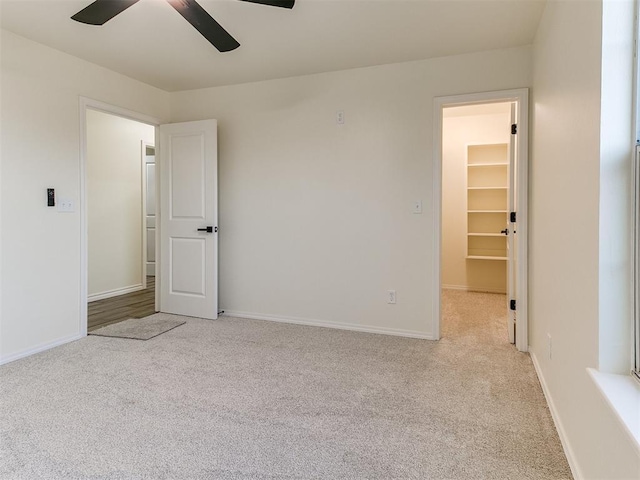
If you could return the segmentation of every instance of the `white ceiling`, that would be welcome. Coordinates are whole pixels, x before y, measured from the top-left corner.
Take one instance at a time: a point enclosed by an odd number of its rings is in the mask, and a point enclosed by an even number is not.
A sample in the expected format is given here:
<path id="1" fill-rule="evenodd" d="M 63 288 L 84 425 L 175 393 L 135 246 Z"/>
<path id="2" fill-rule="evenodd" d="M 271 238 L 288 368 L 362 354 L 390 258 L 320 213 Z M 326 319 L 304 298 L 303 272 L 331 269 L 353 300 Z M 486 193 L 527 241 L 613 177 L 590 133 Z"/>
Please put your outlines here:
<path id="1" fill-rule="evenodd" d="M 93 0 L 0 0 L 0 24 L 2 28 L 168 91 L 176 91 L 286 77 L 525 45 L 532 43 L 544 5 L 544 0 L 297 0 L 294 8 L 290 10 L 231 0 L 198 0 L 201 4 L 242 46 L 231 52 L 219 53 L 164 0 L 142 0 L 99 28 L 71 21 L 70 16 L 88 5 Z"/>

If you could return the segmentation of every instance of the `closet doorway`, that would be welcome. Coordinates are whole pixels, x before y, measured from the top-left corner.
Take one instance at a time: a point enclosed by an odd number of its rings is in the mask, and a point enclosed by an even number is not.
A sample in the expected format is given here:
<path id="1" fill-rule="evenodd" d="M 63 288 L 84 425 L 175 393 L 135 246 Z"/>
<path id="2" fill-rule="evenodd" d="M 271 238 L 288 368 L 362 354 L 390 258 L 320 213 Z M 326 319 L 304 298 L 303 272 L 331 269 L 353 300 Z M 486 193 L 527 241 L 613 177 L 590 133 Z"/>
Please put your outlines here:
<path id="1" fill-rule="evenodd" d="M 526 308 L 526 137 L 522 132 L 527 90 L 508 92 L 512 95 L 480 94 L 491 98 L 470 100 L 468 96 L 450 97 L 436 102 L 439 132 L 436 144 L 436 163 L 440 168 L 438 173 L 440 198 L 438 251 L 439 271 L 437 299 L 438 335 L 473 333 L 484 336 L 491 330 L 496 338 L 515 344 L 521 352 L 527 349 Z"/>

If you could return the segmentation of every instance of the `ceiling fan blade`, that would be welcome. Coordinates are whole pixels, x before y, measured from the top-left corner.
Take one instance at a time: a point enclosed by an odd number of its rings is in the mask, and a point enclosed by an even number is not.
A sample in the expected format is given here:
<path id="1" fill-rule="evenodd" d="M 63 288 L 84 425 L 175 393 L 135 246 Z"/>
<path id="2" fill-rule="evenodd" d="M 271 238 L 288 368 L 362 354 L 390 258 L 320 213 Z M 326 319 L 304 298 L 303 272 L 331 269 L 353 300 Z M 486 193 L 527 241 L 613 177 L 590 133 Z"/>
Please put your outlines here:
<path id="1" fill-rule="evenodd" d="M 97 0 L 92 3 L 71 17 L 74 20 L 83 23 L 93 25 L 102 25 L 140 0 Z"/>
<path id="2" fill-rule="evenodd" d="M 215 47 L 221 52 L 227 52 L 237 48 L 241 45 L 218 23 L 194 0 L 167 0 L 174 8 Z"/>
<path id="3" fill-rule="evenodd" d="M 240 0 L 242 1 L 260 4 L 270 6 L 285 8 L 292 9 L 295 3 L 295 0 Z"/>

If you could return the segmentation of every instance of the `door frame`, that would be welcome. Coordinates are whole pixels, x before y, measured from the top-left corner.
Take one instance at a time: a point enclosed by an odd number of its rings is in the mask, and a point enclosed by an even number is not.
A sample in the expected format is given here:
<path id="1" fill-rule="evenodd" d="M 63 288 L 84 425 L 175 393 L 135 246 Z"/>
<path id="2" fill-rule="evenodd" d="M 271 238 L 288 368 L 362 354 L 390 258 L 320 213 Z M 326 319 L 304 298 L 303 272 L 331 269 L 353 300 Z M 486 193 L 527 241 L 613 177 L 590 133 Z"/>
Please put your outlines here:
<path id="1" fill-rule="evenodd" d="M 154 149 L 154 166 L 155 164 L 155 145 L 147 142 L 145 140 L 141 140 L 141 166 L 142 172 L 141 176 L 142 182 L 142 252 L 142 264 L 143 288 L 147 288 L 148 265 L 147 246 L 148 229 L 147 224 L 147 195 L 148 191 L 147 186 L 147 174 L 146 149 L 150 147 Z M 157 267 L 154 264 L 154 269 Z M 156 217 L 156 224 L 158 219 Z"/>
<path id="2" fill-rule="evenodd" d="M 153 126 L 155 130 L 156 143 L 159 134 L 158 130 L 161 123 L 159 119 L 143 114 L 89 98 L 79 96 L 79 127 L 80 149 L 80 198 L 79 202 L 80 224 L 80 307 L 79 330 L 82 337 L 87 336 L 88 324 L 88 228 L 87 205 L 87 193 L 86 189 L 87 179 L 87 110 L 95 110 Z M 156 310 L 158 305 L 158 292 L 160 281 L 159 277 L 161 272 L 156 270 Z M 159 231 L 161 227 L 157 218 L 156 229 L 156 248 Z M 160 176 L 156 175 L 156 187 Z"/>
<path id="3" fill-rule="evenodd" d="M 434 264 L 432 282 L 433 289 L 432 330 L 434 339 L 440 339 L 441 309 L 441 291 L 442 287 L 441 272 L 442 230 L 442 155 L 443 109 L 449 107 L 493 103 L 518 102 L 517 121 L 518 128 L 516 198 L 518 207 L 517 214 L 517 224 L 518 234 L 515 239 L 517 255 L 516 262 L 516 304 L 517 308 L 516 327 L 516 348 L 523 352 L 528 351 L 528 249 L 528 182 L 529 88 L 516 89 L 466 94 L 434 98 L 434 115 L 433 119 L 434 131 L 432 178 L 433 200 L 433 258 Z"/>

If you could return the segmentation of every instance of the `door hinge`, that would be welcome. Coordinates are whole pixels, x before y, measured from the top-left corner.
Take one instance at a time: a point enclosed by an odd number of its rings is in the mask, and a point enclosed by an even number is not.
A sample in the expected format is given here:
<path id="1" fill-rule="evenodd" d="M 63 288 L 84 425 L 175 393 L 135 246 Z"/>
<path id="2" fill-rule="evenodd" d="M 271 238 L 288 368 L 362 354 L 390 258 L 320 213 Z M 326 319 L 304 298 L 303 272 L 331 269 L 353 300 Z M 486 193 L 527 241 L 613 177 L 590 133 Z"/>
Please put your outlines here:
<path id="1" fill-rule="evenodd" d="M 515 311 L 516 311 L 516 301 L 517 300 L 513 299 L 511 300 L 510 301 L 510 310 Z"/>
<path id="2" fill-rule="evenodd" d="M 511 127 L 511 134 L 513 135 L 517 134 L 517 124 L 512 124 Z"/>
<path id="3" fill-rule="evenodd" d="M 512 223 L 516 223 L 516 212 L 510 212 L 510 222 Z"/>

